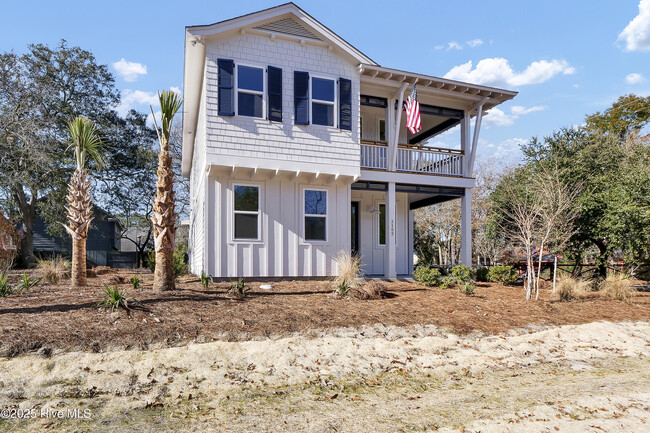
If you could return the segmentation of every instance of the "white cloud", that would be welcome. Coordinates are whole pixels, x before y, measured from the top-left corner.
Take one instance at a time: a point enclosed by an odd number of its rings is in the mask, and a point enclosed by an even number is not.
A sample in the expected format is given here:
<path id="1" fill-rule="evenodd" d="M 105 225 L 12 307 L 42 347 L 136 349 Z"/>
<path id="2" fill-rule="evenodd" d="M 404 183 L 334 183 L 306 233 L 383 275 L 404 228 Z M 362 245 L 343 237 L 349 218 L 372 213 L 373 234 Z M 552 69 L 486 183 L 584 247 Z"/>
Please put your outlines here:
<path id="1" fill-rule="evenodd" d="M 626 76 L 626 83 L 631 85 L 641 83 L 645 81 L 645 77 L 642 74 L 638 73 L 631 73 Z"/>
<path id="2" fill-rule="evenodd" d="M 466 44 L 471 48 L 474 48 L 483 44 L 484 43 L 482 39 L 477 39 L 479 38 L 467 41 L 466 40 Z"/>
<path id="3" fill-rule="evenodd" d="M 158 97 L 156 93 L 137 90 L 125 89 L 121 95 L 121 102 L 117 110 L 118 113 L 123 116 L 131 109 L 139 109 L 138 111 L 150 112 L 149 105 L 156 106 L 158 103 Z"/>
<path id="4" fill-rule="evenodd" d="M 137 80 L 140 75 L 147 75 L 147 69 L 146 65 L 134 62 L 129 62 L 123 58 L 117 62 L 113 63 L 114 68 L 120 77 L 122 77 L 125 81 L 129 82 L 133 82 Z"/>
<path id="5" fill-rule="evenodd" d="M 554 59 L 550 61 L 544 60 L 533 62 L 523 72 L 515 72 L 506 58 L 486 58 L 477 63 L 476 68 L 472 69 L 473 65 L 471 60 L 466 63 L 453 68 L 443 77 L 445 78 L 479 84 L 514 86 L 519 86 L 543 83 L 559 73 L 566 75 L 575 73 L 575 68 L 571 67 L 566 61 Z"/>
<path id="6" fill-rule="evenodd" d="M 462 46 L 457 42 L 456 41 L 452 41 L 448 43 L 448 47 L 447 49 L 448 51 L 453 49 L 458 50 L 462 50 Z"/>
<path id="7" fill-rule="evenodd" d="M 650 0 L 640 0 L 638 8 L 639 8 L 639 13 L 624 29 L 618 36 L 618 41 L 625 41 L 625 50 L 630 51 L 650 51 Z"/>
<path id="8" fill-rule="evenodd" d="M 533 106 L 528 108 L 521 106 L 512 106 L 509 113 L 507 113 L 498 108 L 493 108 L 486 112 L 483 122 L 486 128 L 494 126 L 496 127 L 509 126 L 513 125 L 515 121 L 521 116 L 531 113 L 545 110 L 547 106 Z"/>
<path id="9" fill-rule="evenodd" d="M 172 87 L 171 85 L 170 90 L 180 95 L 182 95 L 182 92 L 179 87 L 173 86 Z"/>
<path id="10" fill-rule="evenodd" d="M 515 162 L 520 160 L 522 155 L 521 153 L 520 146 L 528 142 L 528 140 L 521 138 L 511 138 L 497 143 L 493 143 L 483 139 L 479 140 L 478 152 L 479 158 L 486 156 L 490 156 L 496 158 L 505 160 L 508 162 Z"/>
<path id="11" fill-rule="evenodd" d="M 445 46 L 443 45 L 437 45 L 433 48 L 436 50 L 441 50 L 445 48 Z"/>

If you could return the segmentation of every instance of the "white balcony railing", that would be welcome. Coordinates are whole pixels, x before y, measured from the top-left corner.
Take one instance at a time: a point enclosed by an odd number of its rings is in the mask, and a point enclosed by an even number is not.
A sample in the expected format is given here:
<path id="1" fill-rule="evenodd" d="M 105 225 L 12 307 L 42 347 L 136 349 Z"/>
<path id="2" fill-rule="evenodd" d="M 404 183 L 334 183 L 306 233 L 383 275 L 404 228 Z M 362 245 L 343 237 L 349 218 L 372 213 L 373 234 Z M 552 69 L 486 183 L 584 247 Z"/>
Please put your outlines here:
<path id="1" fill-rule="evenodd" d="M 462 167 L 463 151 L 455 149 L 447 149 L 410 145 L 404 145 L 400 144 L 398 147 L 397 158 L 397 171 L 425 174 L 445 175 L 450 176 L 462 176 Z M 387 152 L 388 148 L 385 142 L 365 139 L 361 141 L 361 168 L 383 170 L 387 170 Z"/>

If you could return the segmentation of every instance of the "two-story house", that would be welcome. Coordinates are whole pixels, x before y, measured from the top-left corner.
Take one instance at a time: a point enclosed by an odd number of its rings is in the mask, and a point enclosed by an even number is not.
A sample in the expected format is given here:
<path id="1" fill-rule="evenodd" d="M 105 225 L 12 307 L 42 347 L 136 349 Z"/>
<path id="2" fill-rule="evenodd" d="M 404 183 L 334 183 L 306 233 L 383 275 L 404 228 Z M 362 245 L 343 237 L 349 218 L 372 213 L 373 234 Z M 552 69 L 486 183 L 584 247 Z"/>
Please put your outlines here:
<path id="1" fill-rule="evenodd" d="M 190 257 L 192 273 L 204 271 L 216 277 L 306 277 L 334 275 L 337 271 L 333 258 L 340 250 L 361 254 L 365 274 L 392 277 L 411 274 L 413 267 L 413 210 L 456 198 L 462 202 L 462 261 L 471 264 L 471 205 L 472 173 L 483 112 L 516 96 L 514 92 L 382 67 L 295 5 L 290 3 L 210 25 L 186 27 L 185 49 L 182 172 L 191 178 Z M 406 128 L 402 104 L 416 83 L 423 127 L 413 135 Z M 460 144 L 454 148 L 433 148 L 426 143 L 459 124 Z"/>

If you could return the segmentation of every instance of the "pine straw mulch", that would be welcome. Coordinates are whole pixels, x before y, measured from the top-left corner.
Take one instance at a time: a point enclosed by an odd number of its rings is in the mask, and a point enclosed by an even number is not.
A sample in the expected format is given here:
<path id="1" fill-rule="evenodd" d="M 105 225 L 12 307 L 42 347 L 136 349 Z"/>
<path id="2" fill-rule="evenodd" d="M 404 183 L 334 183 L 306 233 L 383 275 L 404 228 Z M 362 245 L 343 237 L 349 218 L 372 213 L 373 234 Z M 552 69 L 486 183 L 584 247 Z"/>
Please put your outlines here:
<path id="1" fill-rule="evenodd" d="M 526 302 L 522 287 L 508 287 L 491 283 L 479 283 L 474 296 L 467 296 L 454 289 L 428 288 L 417 283 L 402 281 L 385 283 L 389 295 L 385 299 L 365 301 L 342 299 L 332 296 L 331 282 L 323 281 L 294 281 L 272 282 L 273 290 L 265 291 L 258 287 L 266 282 L 246 282 L 253 289 L 244 300 L 234 299 L 225 293 L 230 283 L 214 283 L 205 291 L 196 276 L 188 275 L 180 278 L 175 291 L 159 294 L 152 292 L 152 277 L 150 273 L 139 274 L 143 283 L 140 289 L 134 290 L 128 282 L 119 285 L 129 296 L 137 299 L 148 311 L 138 310 L 113 312 L 95 307 L 102 298 L 102 283 L 119 276 L 125 281 L 136 273 L 125 270 L 114 270 L 106 274 L 88 279 L 89 287 L 78 290 L 69 288 L 69 281 L 58 285 L 41 284 L 26 293 L 0 298 L 0 356 L 14 356 L 27 352 L 37 351 L 46 355 L 53 350 L 84 350 L 99 351 L 122 348 L 142 348 L 219 340 L 233 341 L 299 333 L 310 335 L 315 331 L 341 327 L 355 327 L 378 324 L 403 326 L 432 324 L 461 334 L 477 331 L 493 334 L 524 327 L 575 324 L 604 320 L 611 321 L 650 321 L 650 293 L 636 292 L 631 304 L 601 298 L 597 293 L 588 293 L 585 298 L 571 302 L 556 302 L 549 290 L 543 290 L 538 301 Z M 9 281 L 18 280 L 19 272 L 13 272 Z"/>

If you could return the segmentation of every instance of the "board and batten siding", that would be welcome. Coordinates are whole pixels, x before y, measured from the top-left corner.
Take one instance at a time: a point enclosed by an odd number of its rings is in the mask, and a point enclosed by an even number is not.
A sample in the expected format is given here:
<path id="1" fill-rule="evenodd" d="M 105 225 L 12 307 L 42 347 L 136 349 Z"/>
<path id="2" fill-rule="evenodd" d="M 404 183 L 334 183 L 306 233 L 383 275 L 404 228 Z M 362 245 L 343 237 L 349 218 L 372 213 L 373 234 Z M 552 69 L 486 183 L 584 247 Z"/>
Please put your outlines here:
<path id="1" fill-rule="evenodd" d="M 206 199 L 206 184 L 207 180 L 206 167 L 206 138 L 205 117 L 206 119 L 205 92 L 206 84 L 204 80 L 199 107 L 199 111 L 190 178 L 190 217 L 188 254 L 190 263 L 189 262 L 191 272 L 197 275 L 201 274 L 205 267 L 205 254 L 206 250 L 205 225 Z"/>
<path id="2" fill-rule="evenodd" d="M 341 250 L 350 251 L 350 184 L 311 185 L 300 180 L 290 180 L 281 176 L 263 180 L 235 179 L 228 176 L 212 176 L 207 178 L 208 218 L 206 222 L 207 270 L 213 277 L 306 277 L 331 275 L 337 271 L 333 258 Z M 260 187 L 259 201 L 261 224 L 260 241 L 233 240 L 233 185 L 255 185 Z M 327 191 L 327 242 L 304 241 L 303 193 L 305 189 L 322 189 Z"/>
<path id="3" fill-rule="evenodd" d="M 356 66 L 324 47 L 310 45 L 249 34 L 244 34 L 208 43 L 206 50 L 206 149 L 207 164 L 292 170 L 356 176 L 360 174 L 359 159 L 359 101 L 360 81 Z M 218 73 L 217 62 L 220 58 L 233 60 L 237 64 L 260 67 L 274 66 L 282 69 L 282 122 L 272 122 L 268 120 L 241 116 L 218 116 Z M 332 79 L 345 78 L 351 80 L 352 94 L 352 130 L 340 130 L 337 123 L 334 127 L 312 125 L 294 125 L 294 71 L 304 71 L 314 76 Z"/>

